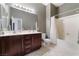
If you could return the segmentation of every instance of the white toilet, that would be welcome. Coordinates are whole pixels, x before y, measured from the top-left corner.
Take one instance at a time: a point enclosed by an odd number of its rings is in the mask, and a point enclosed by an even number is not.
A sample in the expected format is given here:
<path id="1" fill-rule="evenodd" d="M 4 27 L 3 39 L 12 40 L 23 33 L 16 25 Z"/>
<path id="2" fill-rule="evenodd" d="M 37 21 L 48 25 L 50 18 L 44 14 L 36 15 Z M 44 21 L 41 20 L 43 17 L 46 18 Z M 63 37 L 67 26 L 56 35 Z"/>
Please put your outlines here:
<path id="1" fill-rule="evenodd" d="M 46 34 L 44 33 L 42 33 L 43 44 L 49 45 L 51 42 L 51 40 L 47 38 L 46 39 Z"/>

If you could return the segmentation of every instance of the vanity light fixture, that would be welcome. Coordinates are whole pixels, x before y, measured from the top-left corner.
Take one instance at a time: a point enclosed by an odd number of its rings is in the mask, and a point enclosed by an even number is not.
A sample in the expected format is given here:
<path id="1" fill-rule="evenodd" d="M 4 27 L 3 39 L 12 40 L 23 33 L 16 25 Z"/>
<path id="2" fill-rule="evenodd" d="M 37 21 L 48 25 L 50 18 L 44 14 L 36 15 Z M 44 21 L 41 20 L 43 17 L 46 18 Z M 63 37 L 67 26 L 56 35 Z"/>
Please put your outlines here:
<path id="1" fill-rule="evenodd" d="M 35 15 L 35 10 L 24 6 L 19 4 L 14 4 L 14 6 L 25 11 L 30 13 L 34 13 Z"/>

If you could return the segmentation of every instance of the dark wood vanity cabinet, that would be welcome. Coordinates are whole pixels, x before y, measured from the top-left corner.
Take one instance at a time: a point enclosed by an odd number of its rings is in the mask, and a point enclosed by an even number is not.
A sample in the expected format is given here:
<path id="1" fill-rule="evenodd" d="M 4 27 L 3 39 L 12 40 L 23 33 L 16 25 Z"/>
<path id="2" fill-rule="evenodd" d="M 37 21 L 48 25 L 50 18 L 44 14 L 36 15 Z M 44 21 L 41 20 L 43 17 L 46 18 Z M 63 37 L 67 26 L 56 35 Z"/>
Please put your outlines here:
<path id="1" fill-rule="evenodd" d="M 40 48 L 41 46 L 41 34 L 33 34 L 29 35 L 23 36 L 23 42 L 24 50 L 24 54 L 26 54 Z"/>
<path id="2" fill-rule="evenodd" d="M 0 39 L 0 55 L 2 55 L 2 47 L 3 49 L 2 43 L 2 39 Z"/>
<path id="3" fill-rule="evenodd" d="M 28 34 L 24 35 L 16 35 L 12 36 L 0 37 L 0 55 L 5 56 L 14 56 L 12 55 L 19 56 L 24 55 L 35 50 L 40 48 L 41 46 L 41 33 L 36 33 L 38 34 L 30 34 L 26 35 Z"/>
<path id="4" fill-rule="evenodd" d="M 2 55 L 5 56 L 16 55 L 20 55 L 21 54 L 22 46 L 22 41 L 20 37 L 18 36 L 6 36 L 8 37 L 3 37 L 1 38 L 2 42 L 1 40 L 2 44 L 1 42 L 2 48 L 1 46 L 2 50 Z"/>
<path id="5" fill-rule="evenodd" d="M 32 36 L 32 50 L 33 50 L 37 49 L 41 47 L 41 35 L 40 34 L 36 35 L 37 34 L 33 35 Z"/>

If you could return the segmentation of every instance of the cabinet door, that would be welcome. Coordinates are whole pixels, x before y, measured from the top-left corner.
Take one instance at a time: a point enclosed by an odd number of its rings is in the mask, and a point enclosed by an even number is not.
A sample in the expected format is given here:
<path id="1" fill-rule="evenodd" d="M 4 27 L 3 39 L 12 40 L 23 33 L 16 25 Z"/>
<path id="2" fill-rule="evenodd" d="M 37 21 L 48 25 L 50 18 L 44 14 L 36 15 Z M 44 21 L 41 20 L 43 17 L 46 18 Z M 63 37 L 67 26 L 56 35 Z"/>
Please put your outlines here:
<path id="1" fill-rule="evenodd" d="M 5 44 L 6 48 L 5 47 L 6 55 L 10 55 L 8 56 L 13 55 L 20 55 L 21 54 L 22 46 L 22 41 L 20 37 L 18 36 L 10 36 L 12 37 L 8 37 L 10 38 L 5 40 Z"/>
<path id="2" fill-rule="evenodd" d="M 1 38 L 0 41 L 0 57 L 2 54 L 2 49 Z"/>
<path id="3" fill-rule="evenodd" d="M 0 57 L 2 54 L 2 38 L 0 38 Z"/>
<path id="4" fill-rule="evenodd" d="M 33 50 L 37 49 L 41 47 L 41 35 L 39 34 L 36 34 L 32 35 L 32 50 Z"/>
<path id="5" fill-rule="evenodd" d="M 2 50 L 2 54 L 3 56 L 7 55 L 6 52 L 7 49 L 8 51 L 9 45 L 8 47 L 9 43 L 9 37 L 1 37 L 1 43 L 2 47 L 1 45 Z M 7 47 L 7 48 L 6 49 L 6 47 Z"/>

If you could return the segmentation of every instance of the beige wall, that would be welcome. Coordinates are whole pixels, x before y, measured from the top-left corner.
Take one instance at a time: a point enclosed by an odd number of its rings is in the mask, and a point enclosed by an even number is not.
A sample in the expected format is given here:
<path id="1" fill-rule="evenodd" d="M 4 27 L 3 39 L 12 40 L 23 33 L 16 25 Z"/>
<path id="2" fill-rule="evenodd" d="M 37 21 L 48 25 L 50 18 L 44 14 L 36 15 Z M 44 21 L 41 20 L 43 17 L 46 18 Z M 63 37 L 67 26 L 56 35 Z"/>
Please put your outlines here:
<path id="1" fill-rule="evenodd" d="M 61 6 L 59 6 L 59 14 L 61 13 L 63 13 L 63 14 L 59 15 L 59 17 L 65 17 L 65 16 L 74 15 L 74 14 L 78 14 L 79 12 L 75 12 L 78 11 L 79 9 L 76 10 L 73 9 L 79 8 L 79 3 L 64 3 L 64 4 L 62 4 Z M 70 11 L 69 13 L 68 11 Z M 72 10 L 72 11 L 71 11 Z M 65 12 L 65 13 L 64 13 Z"/>
<path id="2" fill-rule="evenodd" d="M 59 39 L 64 39 L 64 29 L 62 20 L 57 19 L 55 20 L 56 24 L 57 34 Z"/>

